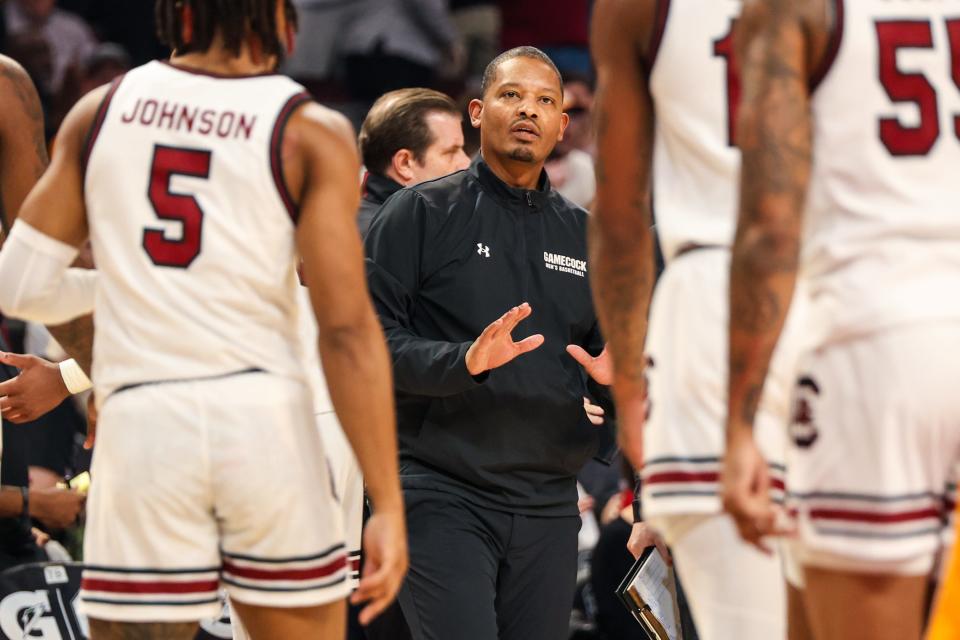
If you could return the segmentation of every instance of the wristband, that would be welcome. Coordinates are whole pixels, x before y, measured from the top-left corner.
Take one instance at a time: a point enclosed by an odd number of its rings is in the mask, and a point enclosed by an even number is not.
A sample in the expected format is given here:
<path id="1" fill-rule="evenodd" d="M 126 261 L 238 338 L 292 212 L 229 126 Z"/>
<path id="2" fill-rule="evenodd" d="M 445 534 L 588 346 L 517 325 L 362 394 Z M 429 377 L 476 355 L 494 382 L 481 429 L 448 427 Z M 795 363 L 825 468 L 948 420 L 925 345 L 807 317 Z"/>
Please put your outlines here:
<path id="1" fill-rule="evenodd" d="M 30 522 L 29 504 L 29 489 L 26 487 L 19 487 L 21 493 L 22 501 L 22 507 L 20 517 L 23 522 L 28 523 Z"/>
<path id="2" fill-rule="evenodd" d="M 92 383 L 74 359 L 70 359 L 59 363 L 59 367 L 62 379 L 67 389 L 70 394 L 77 394 L 88 390 L 92 388 Z"/>

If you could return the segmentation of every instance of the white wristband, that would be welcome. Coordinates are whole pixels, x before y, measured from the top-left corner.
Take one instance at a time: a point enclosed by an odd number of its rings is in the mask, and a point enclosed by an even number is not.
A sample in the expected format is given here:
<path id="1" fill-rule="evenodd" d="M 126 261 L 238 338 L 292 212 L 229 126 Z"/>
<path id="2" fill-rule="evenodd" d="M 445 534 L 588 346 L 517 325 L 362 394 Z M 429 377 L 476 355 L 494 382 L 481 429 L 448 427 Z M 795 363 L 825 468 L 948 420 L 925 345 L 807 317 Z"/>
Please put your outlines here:
<path id="1" fill-rule="evenodd" d="M 62 378 L 65 385 L 70 394 L 77 394 L 88 390 L 92 388 L 92 382 L 83 371 L 77 362 L 73 358 L 59 363 L 59 367 Z"/>

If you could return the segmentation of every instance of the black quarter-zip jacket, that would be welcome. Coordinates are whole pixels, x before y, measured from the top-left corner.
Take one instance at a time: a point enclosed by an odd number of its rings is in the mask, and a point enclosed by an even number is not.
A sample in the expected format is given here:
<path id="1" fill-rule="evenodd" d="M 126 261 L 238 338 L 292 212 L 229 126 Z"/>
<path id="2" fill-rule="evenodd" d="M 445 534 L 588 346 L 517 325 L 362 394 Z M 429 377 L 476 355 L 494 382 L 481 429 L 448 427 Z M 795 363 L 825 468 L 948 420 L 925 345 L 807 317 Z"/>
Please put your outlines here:
<path id="1" fill-rule="evenodd" d="M 567 344 L 578 344 L 596 356 L 604 347 L 592 301 L 587 271 L 586 212 L 552 190 L 544 172 L 537 190 L 516 189 L 501 181 L 482 160 L 476 160 L 469 169 L 397 192 L 377 212 L 366 239 L 368 280 L 375 305 L 386 335 L 393 362 L 403 487 L 450 491 L 482 505 L 521 514 L 555 516 L 577 514 L 575 476 L 585 462 L 601 450 L 605 458 L 612 453 L 611 419 L 604 427 L 592 426 L 584 415 L 583 396 L 589 396 L 613 415 L 608 390 L 589 379 L 576 361 L 565 352 Z M 533 313 L 512 332 L 515 340 L 540 332 L 546 339 L 541 347 L 476 378 L 467 372 L 464 354 L 488 324 L 522 302 L 530 303 Z"/>

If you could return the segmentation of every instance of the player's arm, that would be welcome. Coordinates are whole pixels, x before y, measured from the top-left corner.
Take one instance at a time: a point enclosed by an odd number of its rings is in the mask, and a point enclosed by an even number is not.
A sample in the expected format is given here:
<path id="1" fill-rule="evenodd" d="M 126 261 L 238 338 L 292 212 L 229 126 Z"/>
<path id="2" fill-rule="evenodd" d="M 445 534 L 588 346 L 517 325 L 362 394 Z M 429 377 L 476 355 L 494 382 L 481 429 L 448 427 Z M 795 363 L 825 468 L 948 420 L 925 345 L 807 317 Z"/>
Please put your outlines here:
<path id="1" fill-rule="evenodd" d="M 759 545 L 762 534 L 775 532 L 775 514 L 768 497 L 769 478 L 766 465 L 756 446 L 752 431 L 768 368 L 792 300 L 797 276 L 803 210 L 811 169 L 812 123 L 809 86 L 811 49 L 825 39 L 816 35 L 825 31 L 824 21 L 814 19 L 809 8 L 815 3 L 792 0 L 751 0 L 746 2 L 739 23 L 738 52 L 742 65 L 743 98 L 737 127 L 742 157 L 740 208 L 731 261 L 728 406 L 724 498 L 727 509 L 733 514 L 745 539 Z"/>
<path id="2" fill-rule="evenodd" d="M 13 60 L 5 56 L 0 56 L 0 156 L 0 213 L 4 238 L 11 227 L 24 200 L 47 166 L 48 159 L 45 141 L 43 113 L 37 91 L 25 70 Z"/>
<path id="3" fill-rule="evenodd" d="M 49 161 L 45 142 L 43 112 L 35 87 L 26 72 L 15 61 L 0 55 L 0 123 L 0 242 L 5 238 L 27 196 L 47 167 Z M 33 420 L 45 413 L 67 396 L 71 389 L 83 388 L 76 385 L 76 379 L 86 377 L 76 371 L 71 378 L 73 386 L 60 374 L 60 370 L 74 371 L 77 355 L 86 362 L 88 372 L 90 348 L 80 348 L 64 333 L 79 334 L 82 328 L 88 326 L 92 329 L 92 319 L 87 317 L 51 331 L 75 358 L 74 362 L 61 363 L 60 368 L 38 359 L 31 359 L 30 375 L 21 375 L 0 385 L 0 411 L 5 419 L 16 422 Z M 3 362 L 23 370 L 22 356 L 11 354 L 0 354 Z"/>
<path id="4" fill-rule="evenodd" d="M 291 188 L 300 183 L 300 216 L 297 229 L 297 241 L 318 324 L 320 355 L 333 404 L 362 469 L 375 512 L 363 536 L 368 562 L 354 601 L 371 601 L 361 614 L 361 622 L 366 623 L 387 606 L 397 592 L 407 565 L 406 538 L 399 478 L 396 427 L 389 359 L 382 331 L 372 307 L 364 274 L 363 254 L 355 219 L 359 201 L 359 160 L 352 128 L 343 117 L 315 104 L 309 104 L 295 113 L 286 130 L 284 157 L 286 177 Z"/>
<path id="5" fill-rule="evenodd" d="M 596 3 L 592 24 L 591 47 L 597 71 L 597 88 L 594 106 L 598 154 L 596 166 L 597 192 L 591 223 L 590 241 L 591 281 L 602 328 L 615 364 L 613 389 L 618 411 L 620 445 L 635 469 L 642 465 L 641 432 L 645 412 L 644 347 L 647 325 L 647 314 L 654 275 L 650 177 L 653 130 L 653 108 L 642 62 L 645 46 L 641 43 L 652 30 L 655 1 L 600 0 Z"/>
<path id="6" fill-rule="evenodd" d="M 95 275 L 87 270 L 67 270 L 77 256 L 78 248 L 88 235 L 85 206 L 83 196 L 81 159 L 83 144 L 95 113 L 102 99 L 104 90 L 99 90 L 85 96 L 64 120 L 52 163 L 25 200 L 0 255 L 0 278 L 6 284 L 0 291 L 0 306 L 5 314 L 46 324 L 59 324 L 92 311 Z"/>

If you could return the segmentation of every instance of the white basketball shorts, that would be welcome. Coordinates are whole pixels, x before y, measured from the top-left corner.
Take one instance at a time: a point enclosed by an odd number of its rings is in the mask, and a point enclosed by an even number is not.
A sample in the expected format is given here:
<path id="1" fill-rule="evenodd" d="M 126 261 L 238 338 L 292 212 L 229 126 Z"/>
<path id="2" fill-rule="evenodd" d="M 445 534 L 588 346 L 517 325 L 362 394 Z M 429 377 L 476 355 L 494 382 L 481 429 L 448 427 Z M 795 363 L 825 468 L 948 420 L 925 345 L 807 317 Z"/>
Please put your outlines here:
<path id="1" fill-rule="evenodd" d="M 654 294 L 647 343 L 650 414 L 644 430 L 645 467 L 641 470 L 643 517 L 668 514 L 718 513 L 721 509 L 719 479 L 724 446 L 724 432 L 726 415 L 730 253 L 726 248 L 700 248 L 674 259 L 661 277 Z M 784 339 L 776 351 L 758 413 L 755 435 L 768 461 L 773 482 L 771 497 L 780 502 L 784 494 L 783 458 L 797 345 L 797 317 L 804 312 L 800 294 L 794 301 Z"/>
<path id="2" fill-rule="evenodd" d="M 938 321 L 904 326 L 850 340 L 831 344 L 810 352 L 802 360 L 796 385 L 788 455 L 788 504 L 798 520 L 799 538 L 796 549 L 801 564 L 839 570 L 916 575 L 931 572 L 936 554 L 943 545 L 946 524 L 955 500 L 957 464 L 960 459 L 960 357 L 960 321 Z"/>
<path id="3" fill-rule="evenodd" d="M 233 600 L 258 606 L 297 607 L 324 604 L 348 595 L 348 569 L 340 508 L 334 497 L 322 442 L 314 421 L 312 403 L 307 387 L 297 381 L 257 371 L 205 380 L 147 384 L 118 391 L 103 401 L 99 417 L 84 549 L 86 566 L 81 593 L 83 611 L 92 618 L 123 621 L 190 621 L 219 615 L 218 587 L 224 586 Z"/>
<path id="4" fill-rule="evenodd" d="M 341 505 L 350 569 L 349 579 L 351 588 L 355 589 L 359 583 L 363 517 L 363 509 L 365 500 L 363 478 L 358 462 L 335 413 L 331 411 L 316 415 L 316 420 L 322 436 L 335 491 Z"/>

